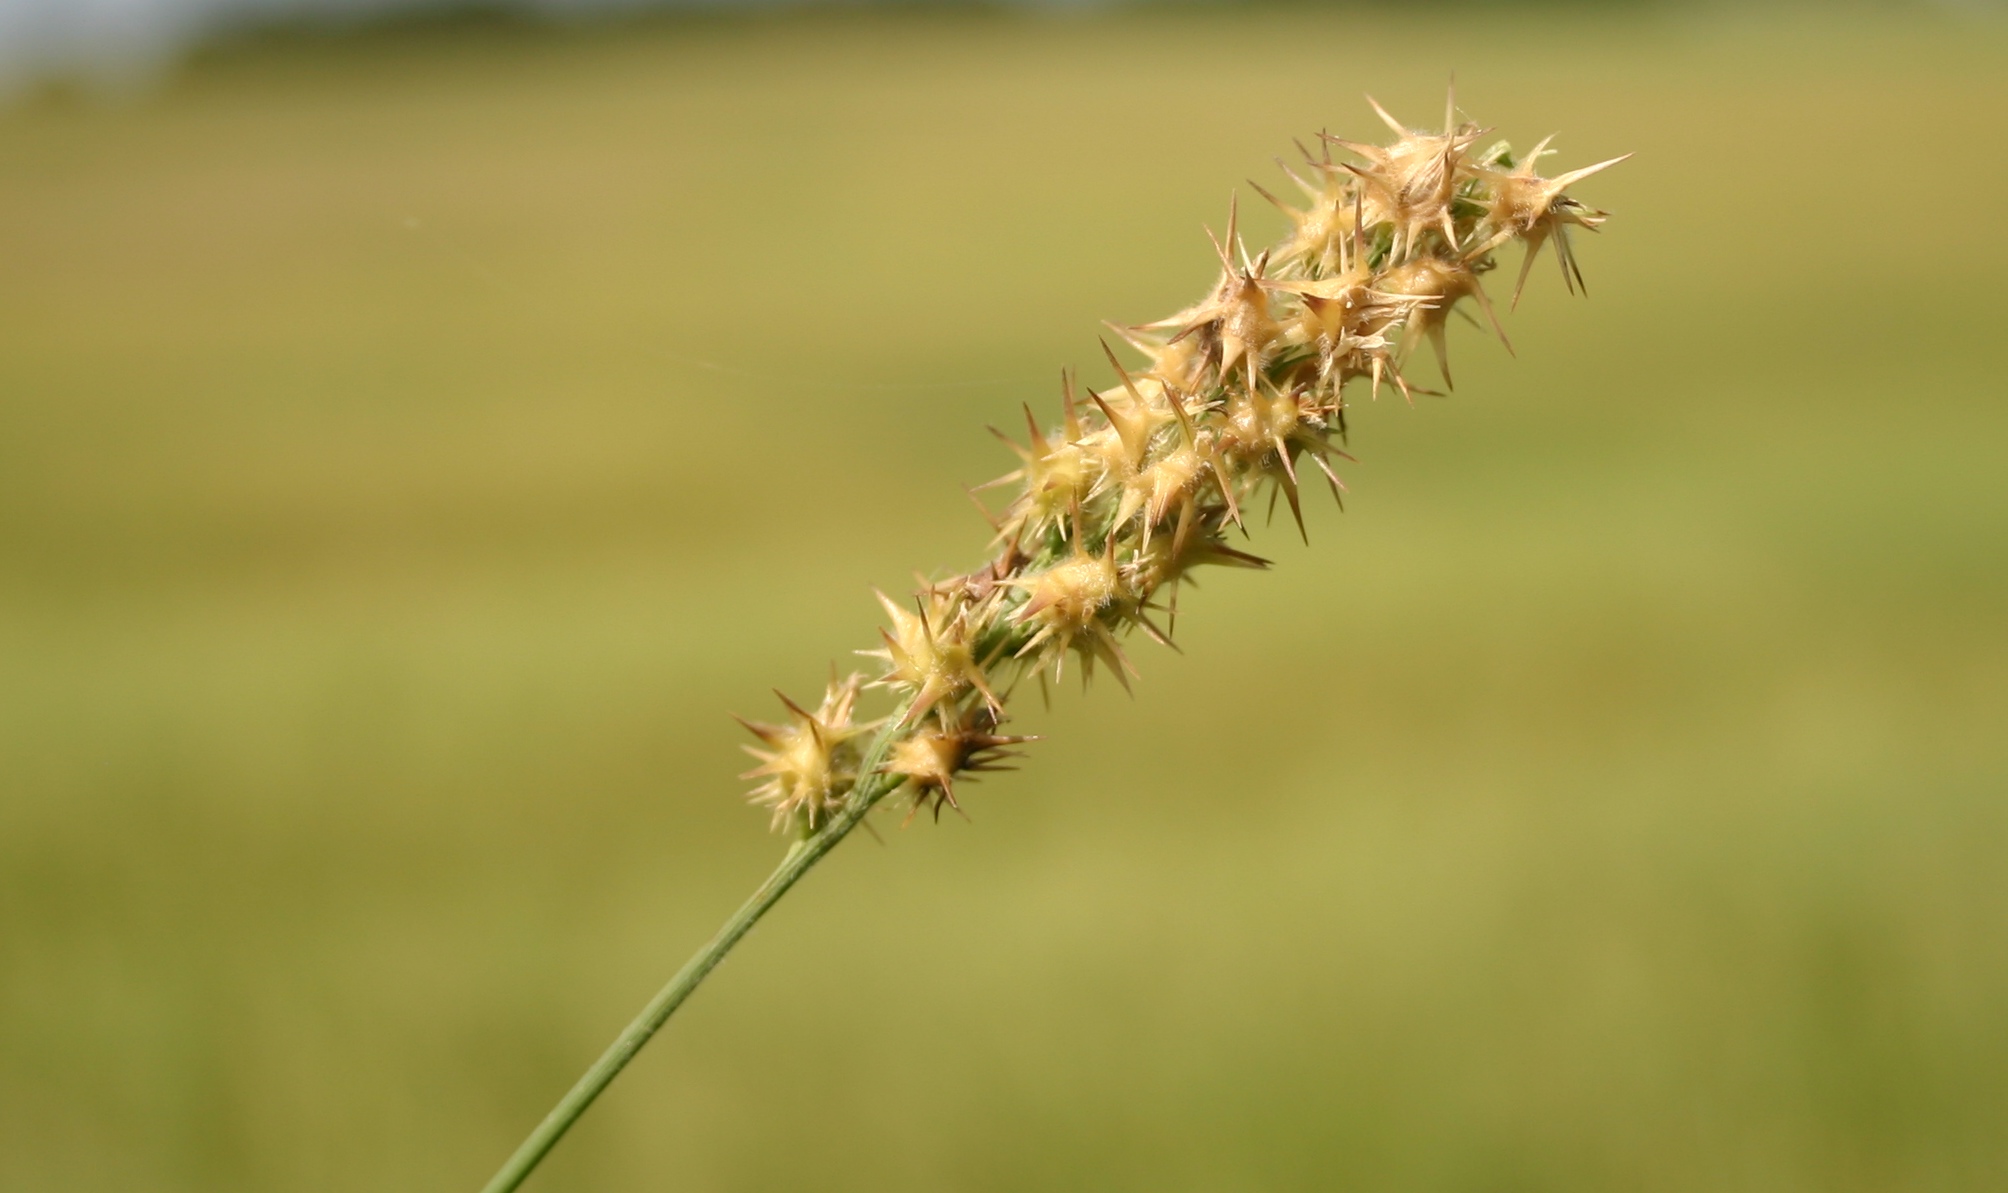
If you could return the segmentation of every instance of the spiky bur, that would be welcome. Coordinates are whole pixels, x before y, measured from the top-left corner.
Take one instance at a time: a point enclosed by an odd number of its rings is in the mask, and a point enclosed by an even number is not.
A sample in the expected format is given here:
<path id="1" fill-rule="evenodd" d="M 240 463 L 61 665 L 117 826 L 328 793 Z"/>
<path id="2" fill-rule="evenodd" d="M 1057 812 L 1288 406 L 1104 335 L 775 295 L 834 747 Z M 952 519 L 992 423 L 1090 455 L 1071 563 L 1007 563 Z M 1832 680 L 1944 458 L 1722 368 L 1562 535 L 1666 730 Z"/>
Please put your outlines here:
<path id="1" fill-rule="evenodd" d="M 1026 738 L 997 733 L 1020 681 L 1058 679 L 1073 659 L 1086 682 L 1099 664 L 1127 688 L 1134 671 L 1122 641 L 1134 632 L 1169 645 L 1180 587 L 1203 564 L 1264 568 L 1268 562 L 1231 545 L 1254 504 L 1284 501 L 1302 533 L 1302 482 L 1322 480 L 1337 499 L 1350 383 L 1376 398 L 1385 384 L 1408 397 L 1425 390 L 1405 370 L 1425 339 L 1448 389 L 1447 321 L 1468 298 L 1503 342 L 1507 339 L 1483 283 L 1498 250 L 1516 239 L 1525 247 L 1514 303 L 1537 256 L 1550 241 L 1570 292 L 1583 284 L 1568 237 L 1572 228 L 1596 231 L 1607 215 L 1570 198 L 1565 188 L 1623 160 L 1622 156 L 1549 178 L 1535 172 L 1550 138 L 1517 159 L 1505 141 L 1477 150 L 1486 130 L 1458 118 L 1453 94 L 1440 132 L 1409 129 L 1368 97 L 1396 139 L 1382 146 L 1321 134 L 1319 151 L 1283 170 L 1306 196 L 1300 208 L 1255 187 L 1288 218 L 1283 241 L 1251 257 L 1241 240 L 1237 206 L 1231 202 L 1224 238 L 1211 238 L 1221 276 L 1203 300 L 1161 321 L 1110 328 L 1142 359 L 1128 367 L 1103 343 L 1111 381 L 1099 392 L 1062 373 L 1060 425 L 1047 429 L 1027 406 L 1024 444 L 1002 434 L 1021 467 L 984 487 L 1016 489 L 994 521 L 993 558 L 974 572 L 923 583 L 909 607 L 879 593 L 888 617 L 877 676 L 833 677 L 817 712 L 788 702 L 790 725 L 747 724 L 760 740 L 752 800 L 773 810 L 774 824 L 810 836 L 841 806 L 860 780 L 859 737 L 875 727 L 852 719 L 861 685 L 890 690 L 902 711 L 883 747 L 881 773 L 902 783 L 911 809 L 957 807 L 956 777 L 992 769 Z"/>

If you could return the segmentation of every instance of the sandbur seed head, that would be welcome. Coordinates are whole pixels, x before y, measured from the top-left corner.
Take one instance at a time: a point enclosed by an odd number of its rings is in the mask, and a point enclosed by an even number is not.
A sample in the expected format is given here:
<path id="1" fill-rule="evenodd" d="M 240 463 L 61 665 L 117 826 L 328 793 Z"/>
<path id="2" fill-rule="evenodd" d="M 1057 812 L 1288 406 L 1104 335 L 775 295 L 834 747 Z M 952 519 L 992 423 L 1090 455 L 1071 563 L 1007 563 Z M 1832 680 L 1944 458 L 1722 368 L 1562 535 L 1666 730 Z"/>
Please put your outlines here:
<path id="1" fill-rule="evenodd" d="M 1024 466 L 984 487 L 994 487 L 1017 482 L 1022 493 L 999 528 L 999 541 L 1038 536 L 1057 527 L 1079 505 L 1096 479 L 1097 472 L 1077 413 L 1071 376 L 1062 374 L 1065 420 L 1057 433 L 1049 436 L 1041 427 L 1029 406 L 1024 407 L 1029 446 L 1021 447 L 1001 432 L 993 431 L 1022 461 Z"/>
<path id="2" fill-rule="evenodd" d="M 1293 230 L 1271 255 L 1280 268 L 1302 267 L 1318 274 L 1332 274 L 1345 270 L 1357 240 L 1359 212 L 1346 183 L 1346 174 L 1335 167 L 1328 154 L 1321 160 L 1313 158 L 1305 150 L 1306 164 L 1322 181 L 1315 186 L 1279 160 L 1279 164 L 1311 203 L 1301 210 L 1284 203 L 1257 184 L 1250 185 L 1289 219 Z"/>
<path id="3" fill-rule="evenodd" d="M 891 630 L 881 630 L 886 649 L 858 653 L 887 661 L 887 671 L 872 684 L 903 690 L 911 699 L 907 718 L 920 718 L 944 699 L 952 699 L 973 688 L 990 709 L 1001 712 L 1001 704 L 989 684 L 971 637 L 971 610 L 961 589 L 929 591 L 916 601 L 916 610 L 905 609 L 881 592 L 875 593 L 893 624 Z"/>
<path id="4" fill-rule="evenodd" d="M 1024 443 L 1005 437 L 1020 466 L 987 486 L 1013 493 L 993 522 L 992 558 L 971 573 L 923 582 L 911 604 L 879 594 L 887 617 L 875 686 L 895 693 L 906 712 L 885 729 L 882 775 L 897 778 L 918 807 L 955 806 L 955 777 L 991 768 L 1018 739 L 998 731 L 1018 680 L 1057 678 L 1069 657 L 1078 658 L 1084 681 L 1100 661 L 1126 686 L 1132 671 L 1119 640 L 1134 630 L 1168 645 L 1182 587 L 1204 565 L 1264 568 L 1268 562 L 1229 544 L 1254 499 L 1286 504 L 1301 532 L 1300 480 L 1308 463 L 1339 493 L 1350 384 L 1360 380 L 1373 397 L 1385 382 L 1409 397 L 1424 391 L 1405 376 L 1415 349 L 1427 339 L 1448 384 L 1448 319 L 1474 305 L 1504 343 L 1505 335 L 1481 279 L 1497 265 L 1493 252 L 1515 239 L 1525 248 L 1520 280 L 1541 248 L 1552 240 L 1569 290 L 1582 288 L 1568 230 L 1596 230 L 1607 216 L 1569 196 L 1566 189 L 1624 159 L 1613 159 L 1547 179 L 1534 172 L 1547 140 L 1518 160 L 1505 142 L 1474 152 L 1482 129 L 1459 118 L 1452 98 L 1440 132 L 1411 129 L 1372 103 L 1396 139 L 1382 146 L 1322 134 L 1317 155 L 1303 149 L 1302 172 L 1284 167 L 1306 199 L 1301 209 L 1256 188 L 1285 214 L 1290 228 L 1280 245 L 1251 255 L 1241 240 L 1237 203 L 1230 201 L 1224 238 L 1208 233 L 1220 272 L 1202 300 L 1162 320 L 1110 327 L 1142 363 L 1127 366 L 1103 343 L 1113 380 L 1099 389 L 1080 388 L 1063 372 L 1061 422 L 1048 428 L 1027 407 Z M 759 740 L 753 800 L 773 809 L 775 822 L 813 832 L 860 782 L 862 725 L 853 718 L 861 677 L 833 680 L 814 714 L 790 703 L 788 725 L 748 724 Z"/>
<path id="5" fill-rule="evenodd" d="M 949 721 L 941 721 L 921 729 L 895 745 L 885 769 L 888 773 L 905 777 L 913 798 L 908 818 L 930 804 L 937 819 L 943 803 L 960 811 L 953 789 L 956 775 L 1011 769 L 998 763 L 1015 756 L 1007 747 L 1034 739 L 1027 737 L 994 734 L 995 721 L 986 710 L 976 710 Z"/>
<path id="6" fill-rule="evenodd" d="M 863 677 L 855 673 L 839 681 L 833 674 L 820 707 L 810 713 L 783 694 L 776 693 L 788 710 L 791 723 L 786 726 L 740 720 L 767 748 L 743 746 L 760 764 L 739 777 L 765 780 L 749 794 L 753 802 L 772 808 L 775 828 L 796 819 L 811 832 L 828 812 L 834 810 L 853 785 L 858 756 L 854 740 L 876 725 L 853 723 L 853 709 Z"/>
<path id="7" fill-rule="evenodd" d="M 1429 338 L 1446 385 L 1451 384 L 1445 330 L 1450 313 L 1458 301 L 1469 296 L 1477 300 L 1503 342 L 1505 338 L 1479 280 L 1477 266 L 1460 259 L 1426 256 L 1412 259 L 1385 271 L 1376 286 L 1391 295 L 1413 300 L 1405 320 L 1405 330 L 1400 352 L 1405 358 L 1419 338 Z"/>
<path id="8" fill-rule="evenodd" d="M 1516 237 L 1522 239 L 1527 247 L 1512 301 L 1516 306 L 1534 261 L 1543 245 L 1553 237 L 1565 287 L 1573 291 L 1583 285 L 1566 234 L 1571 224 L 1594 232 L 1608 216 L 1565 195 L 1566 187 L 1630 158 L 1629 153 L 1548 179 L 1533 173 L 1536 162 L 1547 153 L 1552 135 L 1537 143 L 1519 164 L 1508 169 L 1481 167 L 1476 172 L 1486 185 L 1484 214 L 1474 231 L 1472 256 L 1481 255 Z M 1510 159 L 1510 147 L 1501 146 L 1497 152 L 1486 155 L 1492 160 Z"/>
<path id="9" fill-rule="evenodd" d="M 1474 125 L 1456 122 L 1454 94 L 1446 105 L 1444 132 L 1432 135 L 1408 129 L 1369 97 L 1376 114 L 1399 137 L 1394 144 L 1383 147 L 1328 137 L 1329 141 L 1366 160 L 1366 166 L 1342 166 L 1360 179 L 1364 224 L 1386 224 L 1392 229 L 1394 254 L 1398 260 L 1415 252 L 1427 233 L 1439 232 L 1448 246 L 1455 249 L 1459 238 L 1451 208 L 1468 148 L 1483 132 Z"/>
<path id="10" fill-rule="evenodd" d="M 1121 586 L 1112 550 L 1091 554 L 1082 548 L 1076 535 L 1076 550 L 1072 557 L 1028 577 L 1013 582 L 1029 595 L 1017 613 L 1020 620 L 1042 627 L 1031 645 L 1051 635 L 1069 636 L 1087 630 L 1115 600 Z"/>

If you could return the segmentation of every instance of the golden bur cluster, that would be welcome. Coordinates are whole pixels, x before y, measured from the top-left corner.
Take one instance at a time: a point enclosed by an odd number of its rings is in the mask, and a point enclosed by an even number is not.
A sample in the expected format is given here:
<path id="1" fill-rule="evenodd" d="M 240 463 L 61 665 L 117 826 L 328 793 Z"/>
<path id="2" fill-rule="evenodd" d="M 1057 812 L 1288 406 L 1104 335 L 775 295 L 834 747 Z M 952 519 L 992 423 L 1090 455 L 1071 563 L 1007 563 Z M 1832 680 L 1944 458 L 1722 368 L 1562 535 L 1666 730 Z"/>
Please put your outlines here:
<path id="1" fill-rule="evenodd" d="M 1514 303 L 1540 250 L 1551 242 L 1568 290 L 1582 286 L 1568 237 L 1571 227 L 1596 230 L 1606 215 L 1567 196 L 1567 186 L 1625 159 L 1615 158 L 1547 179 L 1534 171 L 1549 140 L 1516 157 L 1504 141 L 1476 149 L 1486 130 L 1458 118 L 1453 95 L 1440 133 L 1409 129 L 1368 98 L 1396 139 L 1383 147 L 1322 134 L 1318 153 L 1302 147 L 1303 171 L 1283 168 L 1306 198 L 1300 208 L 1255 188 L 1289 219 L 1283 241 L 1250 257 L 1231 204 L 1224 237 L 1212 240 L 1222 273 L 1205 299 L 1161 321 L 1110 328 L 1143 358 L 1128 368 L 1103 344 L 1113 375 L 1105 390 L 1080 387 L 1063 372 L 1061 423 L 1047 428 L 1026 408 L 1026 442 L 1007 440 L 1022 466 L 985 487 L 1015 490 L 994 521 L 993 557 L 977 571 L 923 583 L 909 606 L 879 594 L 888 618 L 876 676 L 833 677 L 814 710 L 787 699 L 786 724 L 742 723 L 756 736 L 753 801 L 771 809 L 775 826 L 808 836 L 837 811 L 860 781 L 866 740 L 890 728 L 881 770 L 902 783 L 911 809 L 956 807 L 955 779 L 997 767 L 1024 738 L 1000 733 L 1009 700 L 1023 678 L 1058 679 L 1072 656 L 1087 679 L 1099 663 L 1127 688 L 1133 670 L 1121 642 L 1134 631 L 1168 645 L 1181 582 L 1202 565 L 1266 568 L 1267 562 L 1232 545 L 1252 506 L 1285 502 L 1302 532 L 1301 483 L 1322 480 L 1337 499 L 1344 487 L 1332 465 L 1346 430 L 1347 388 L 1432 394 L 1404 374 L 1417 347 L 1428 340 L 1447 388 L 1446 321 L 1469 298 L 1505 341 L 1482 281 L 1509 240 L 1525 245 Z M 857 706 L 864 687 L 890 689 L 899 709 L 881 721 L 860 721 Z"/>

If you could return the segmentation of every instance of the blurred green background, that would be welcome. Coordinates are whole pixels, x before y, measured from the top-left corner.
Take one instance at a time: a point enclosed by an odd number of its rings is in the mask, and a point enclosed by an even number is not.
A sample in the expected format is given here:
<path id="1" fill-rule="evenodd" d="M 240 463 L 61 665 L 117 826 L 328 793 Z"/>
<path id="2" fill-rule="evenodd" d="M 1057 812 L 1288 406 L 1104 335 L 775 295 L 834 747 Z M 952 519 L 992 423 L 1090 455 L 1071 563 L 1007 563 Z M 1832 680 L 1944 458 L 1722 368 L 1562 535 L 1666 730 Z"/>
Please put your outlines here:
<path id="1" fill-rule="evenodd" d="M 764 717 L 875 636 L 870 586 L 977 561 L 987 533 L 957 488 L 1010 466 L 982 426 L 1053 407 L 1059 365 L 1095 367 L 1098 320 L 1159 317 L 1205 288 L 1228 192 L 1319 128 L 1378 136 L 1362 90 L 1423 123 L 1454 69 L 1465 109 L 1521 144 L 1560 129 L 1561 166 L 1639 154 L 1580 190 L 1615 219 L 1581 246 L 1588 303 L 1538 269 L 1512 328 L 1518 360 L 1468 326 L 1452 332 L 1458 396 L 1358 411 L 1347 513 L 1315 508 L 1308 551 L 1280 524 L 1257 536 L 1275 572 L 1218 576 L 1182 602 L 1183 656 L 1137 644 L 1142 684 L 1025 702 L 1020 730 L 1044 734 L 1025 770 L 968 790 L 971 815 L 848 844 L 753 936 L 560 1148 L 533 1187 L 576 1190 L 1996 1190 L 2008 1187 L 2008 419 L 2001 397 L 2008 29 L 1953 11 L 1480 8 L 720 17 L 537 30 L 497 23 L 236 43 L 122 100 L 43 91 L 0 111 L 0 1177 L 7 1190 L 471 1190 L 778 855 L 762 814 L 740 803 L 737 712 Z"/>

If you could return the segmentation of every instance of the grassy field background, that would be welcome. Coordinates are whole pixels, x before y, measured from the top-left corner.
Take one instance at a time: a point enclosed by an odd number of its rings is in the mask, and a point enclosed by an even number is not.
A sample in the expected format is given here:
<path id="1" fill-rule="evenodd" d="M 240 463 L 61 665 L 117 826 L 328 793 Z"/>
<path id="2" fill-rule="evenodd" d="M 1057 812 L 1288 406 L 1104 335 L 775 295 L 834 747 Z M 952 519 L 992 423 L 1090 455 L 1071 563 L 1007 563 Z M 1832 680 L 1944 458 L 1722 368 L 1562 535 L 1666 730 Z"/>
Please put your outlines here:
<path id="1" fill-rule="evenodd" d="M 0 1186 L 44 1191 L 472 1189 L 779 852 L 739 795 L 736 711 L 760 716 L 874 637 L 869 586 L 976 560 L 987 533 L 957 489 L 1009 466 L 982 426 L 1053 407 L 1059 365 L 1095 366 L 1098 320 L 1156 318 L 1205 288 L 1228 193 L 1318 128 L 1374 134 L 1363 90 L 1423 123 L 1454 69 L 1465 109 L 1522 145 L 1558 128 L 1564 165 L 1639 154 L 1581 191 L 1616 218 L 1580 247 L 1593 298 L 1572 300 L 1543 268 L 1511 323 L 1518 360 L 1469 327 L 1452 332 L 1459 396 L 1358 412 L 1348 512 L 1314 511 L 1308 551 L 1281 525 L 1258 535 L 1274 574 L 1221 576 L 1183 602 L 1183 656 L 1138 645 L 1142 685 L 1029 702 L 1030 764 L 969 791 L 972 816 L 849 844 L 763 926 L 558 1151 L 536 1187 L 575 1190 L 1998 1190 L 2008 1185 L 2008 416 L 2002 397 L 2008 30 L 1946 12 L 1751 15 L 1467 8 L 1416 17 L 1303 9 L 1005 17 L 936 12 L 266 41 L 211 53 L 138 98 L 27 97 L 0 117 Z"/>

